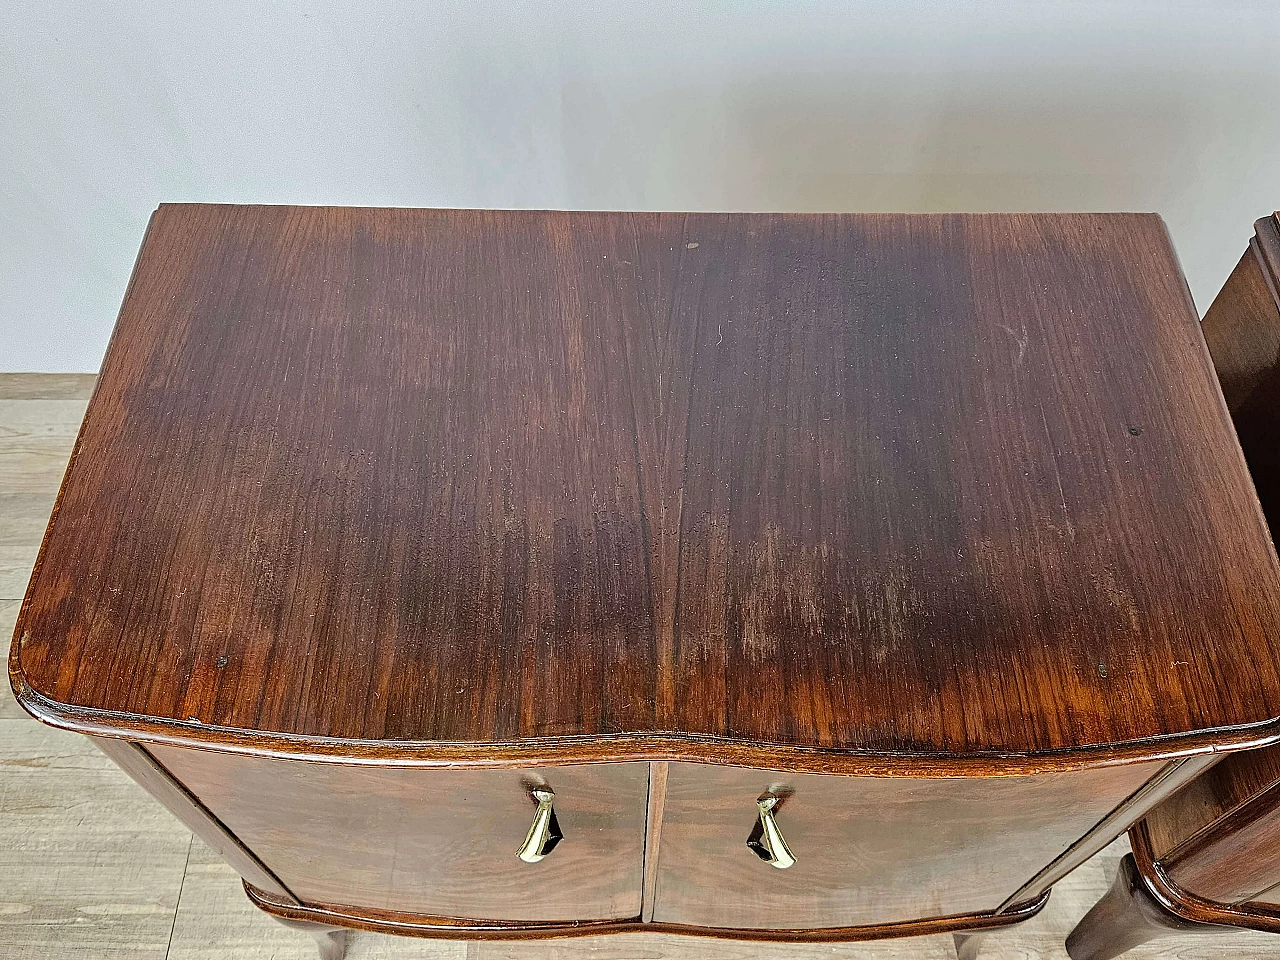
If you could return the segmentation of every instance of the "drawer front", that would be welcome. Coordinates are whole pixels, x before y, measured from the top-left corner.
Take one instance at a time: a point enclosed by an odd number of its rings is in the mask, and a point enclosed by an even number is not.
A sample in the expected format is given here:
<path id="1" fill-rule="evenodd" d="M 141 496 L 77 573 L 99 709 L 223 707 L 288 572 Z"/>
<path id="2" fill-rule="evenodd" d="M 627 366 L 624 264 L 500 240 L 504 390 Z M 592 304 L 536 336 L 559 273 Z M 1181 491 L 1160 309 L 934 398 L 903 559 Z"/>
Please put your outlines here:
<path id="1" fill-rule="evenodd" d="M 993 910 L 1161 768 L 1158 762 L 1028 778 L 918 780 L 780 774 L 734 767 L 671 763 L 669 770 L 659 849 L 654 920 L 718 927 L 791 929 L 876 924 Z M 796 863 L 780 870 L 762 861 L 746 844 L 758 820 L 757 799 L 768 792 L 786 798 L 774 809 L 775 821 Z"/>
<path id="2" fill-rule="evenodd" d="M 457 770 L 360 766 L 258 758 L 203 750 L 157 746 L 149 751 L 304 902 L 378 909 L 409 914 L 483 920 L 564 921 L 639 917 L 647 788 L 646 763 L 590 764 L 522 770 Z M 529 791 L 537 785 L 548 785 L 555 794 L 554 809 L 563 838 L 541 862 L 527 863 L 516 857 L 537 811 Z"/>

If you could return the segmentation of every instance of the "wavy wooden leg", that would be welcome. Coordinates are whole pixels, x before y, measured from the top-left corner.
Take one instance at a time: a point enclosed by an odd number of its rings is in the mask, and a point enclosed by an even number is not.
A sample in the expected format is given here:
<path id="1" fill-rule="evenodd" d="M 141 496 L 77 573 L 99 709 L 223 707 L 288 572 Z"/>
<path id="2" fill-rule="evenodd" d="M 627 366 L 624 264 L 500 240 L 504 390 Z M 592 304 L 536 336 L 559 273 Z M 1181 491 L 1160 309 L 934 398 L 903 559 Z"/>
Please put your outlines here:
<path id="1" fill-rule="evenodd" d="M 343 960 L 350 938 L 350 931 L 342 928 L 329 928 L 317 927 L 310 931 L 318 946 L 321 960 Z"/>
<path id="2" fill-rule="evenodd" d="M 957 960 L 977 960 L 981 944 L 988 935 L 1018 926 L 1037 914 L 1048 899 L 1051 891 L 1046 891 L 1030 910 L 1013 910 L 1005 917 L 1014 916 L 1015 920 L 1000 925 L 953 932 L 952 937 Z"/>
<path id="3" fill-rule="evenodd" d="M 348 928 L 334 927 L 312 922 L 294 920 L 273 916 L 276 921 L 290 928 L 300 930 L 311 935 L 316 942 L 319 950 L 320 960 L 343 960 L 350 941 L 351 932 Z"/>
<path id="4" fill-rule="evenodd" d="M 1173 934 L 1210 933 L 1223 928 L 1186 920 L 1168 911 L 1150 895 L 1137 869 L 1132 855 L 1126 855 L 1121 861 L 1115 878 L 1109 890 L 1075 927 L 1067 938 L 1066 949 L 1072 960 L 1110 960 L 1148 941 Z"/>
<path id="5" fill-rule="evenodd" d="M 953 940 L 957 957 L 957 960 L 977 960 L 979 948 L 986 931 L 976 932 L 958 932 L 953 934 Z"/>
<path id="6" fill-rule="evenodd" d="M 246 895 L 253 904 L 277 922 L 287 927 L 307 933 L 316 941 L 321 960 L 343 960 L 352 934 L 351 929 L 322 922 L 279 915 L 275 911 L 278 907 L 264 892 L 258 889 L 245 880 L 243 883 Z"/>

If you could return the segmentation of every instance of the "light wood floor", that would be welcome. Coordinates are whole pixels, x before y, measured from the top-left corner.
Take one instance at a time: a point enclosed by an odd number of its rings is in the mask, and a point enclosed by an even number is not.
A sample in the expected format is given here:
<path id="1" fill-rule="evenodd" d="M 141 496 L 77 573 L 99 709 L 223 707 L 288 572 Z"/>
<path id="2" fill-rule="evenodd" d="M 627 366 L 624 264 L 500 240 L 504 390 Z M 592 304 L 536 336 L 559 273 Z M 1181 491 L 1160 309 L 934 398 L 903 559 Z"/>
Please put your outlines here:
<path id="1" fill-rule="evenodd" d="M 0 958 L 123 960 L 315 960 L 315 948 L 308 936 L 282 927 L 247 904 L 235 873 L 81 737 L 43 726 L 22 714 L 4 683 L 0 698 Z M 92 376 L 0 375 L 0 637 L 9 638 L 42 534 L 93 383 Z M 394 939 L 373 934 L 357 934 L 348 956 L 355 960 L 378 958 L 455 958 L 459 960 L 620 960 L 672 958 L 739 960 L 756 957 L 906 960 L 955 960 L 949 935 L 848 945 L 765 945 L 647 935 L 504 944 Z M 1064 959 L 1063 939 L 1076 921 L 1104 890 L 1127 846 L 1121 839 L 1058 885 L 1044 913 L 1020 927 L 988 936 L 981 949 L 984 960 Z M 1217 937 L 1171 939 L 1132 952 L 1134 960 L 1161 958 L 1280 957 L 1280 937 L 1233 932 Z"/>

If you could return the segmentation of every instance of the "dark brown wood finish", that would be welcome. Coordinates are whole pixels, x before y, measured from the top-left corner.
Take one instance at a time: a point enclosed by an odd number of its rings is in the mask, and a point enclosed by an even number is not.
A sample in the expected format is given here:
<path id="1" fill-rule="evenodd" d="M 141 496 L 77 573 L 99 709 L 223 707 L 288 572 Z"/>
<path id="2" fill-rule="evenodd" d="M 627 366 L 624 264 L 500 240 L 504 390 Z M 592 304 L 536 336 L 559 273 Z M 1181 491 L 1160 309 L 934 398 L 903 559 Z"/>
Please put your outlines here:
<path id="1" fill-rule="evenodd" d="M 1229 903 L 1236 903 L 1257 899 L 1280 882 L 1280 786 L 1274 786 L 1213 823 L 1174 850 L 1161 861 L 1163 869 L 1174 882 L 1204 898 Z"/>
<path id="2" fill-rule="evenodd" d="M 1272 531 L 1280 529 L 1280 321 L 1280 219 L 1275 215 L 1258 221 L 1248 250 L 1204 318 L 1203 329 L 1254 484 Z"/>
<path id="3" fill-rule="evenodd" d="M 648 771 L 645 763 L 594 764 L 539 770 L 437 770 L 279 760 L 156 745 L 156 758 L 190 789 L 306 903 L 337 904 L 408 914 L 536 924 L 636 918 L 640 915 Z M 515 857 L 535 815 L 530 788 L 548 784 L 555 793 L 555 810 L 564 838 L 541 863 L 526 864 Z"/>
<path id="4" fill-rule="evenodd" d="M 852 942 L 962 931 L 991 930 L 1020 923 L 1036 915 L 1048 901 L 1049 893 L 1000 914 L 981 913 L 848 928 L 748 929 L 743 928 L 721 929 L 635 920 L 506 924 L 465 919 L 400 914 L 328 905 L 293 905 L 244 883 L 250 901 L 276 918 L 311 923 L 324 927 L 335 925 L 395 935 L 466 940 L 505 940 L 558 938 L 617 933 L 666 933 L 750 941 L 813 942 Z"/>
<path id="5" fill-rule="evenodd" d="M 1204 318 L 1202 328 L 1225 399 L 1234 417 L 1254 405 L 1250 402 L 1258 395 L 1266 396 L 1273 387 L 1269 386 L 1280 350 L 1280 302 L 1275 289 L 1275 269 L 1280 260 L 1280 230 L 1274 217 L 1257 221 L 1254 237 Z"/>
<path id="6" fill-rule="evenodd" d="M 1006 900 L 1001 910 L 1011 909 L 1013 905 L 1033 900 L 1105 847 L 1157 804 L 1218 761 L 1220 756 L 1202 756 L 1184 758 L 1167 764 L 1153 777 L 1116 807 Z"/>
<path id="7" fill-rule="evenodd" d="M 1110 892 L 1079 924 L 1067 943 L 1074 960 L 1108 960 L 1141 943 L 1174 932 L 1212 932 L 1226 925 L 1280 933 L 1280 748 L 1270 747 L 1231 755 L 1185 789 L 1163 802 L 1129 832 L 1134 856 L 1125 860 Z M 1257 221 L 1253 240 L 1205 317 L 1203 329 L 1263 509 L 1274 531 L 1280 521 L 1280 284 L 1280 220 L 1275 216 Z"/>
<path id="8" fill-rule="evenodd" d="M 1042 768 L 1273 740 L 1280 709 L 1280 576 L 1161 221 L 1144 215 L 676 215 L 174 206 L 156 212 L 25 603 L 10 660 L 17 695 L 42 718 L 83 729 L 271 750 L 465 761 L 483 747 L 492 761 L 670 756 L 788 766 L 858 758 L 903 771 L 1035 759 Z"/>
<path id="9" fill-rule="evenodd" d="M 317 924 L 324 950 L 342 952 L 334 926 L 456 937 L 560 936 L 645 928 L 753 939 L 836 940 L 984 929 L 1034 914 L 1052 883 L 1223 751 L 1280 737 L 1280 569 L 1163 224 L 1148 215 L 697 215 L 177 206 L 155 213 L 19 619 L 9 672 L 20 702 L 49 723 L 146 742 L 122 754 L 247 865 L 250 898 L 280 919 Z M 790 790 L 778 817 L 803 854 L 786 874 L 755 861 L 745 845 L 760 789 Z M 540 864 L 516 860 L 537 784 L 551 784 L 565 840 Z M 1228 396 L 1238 425 L 1261 393 L 1243 352 Z M 1254 301 L 1271 276 L 1261 240 L 1240 280 Z M 1266 443 L 1240 431 L 1252 464 Z"/>
<path id="10" fill-rule="evenodd" d="M 1169 877 L 1162 864 L 1153 858 L 1144 822 L 1140 822 L 1129 832 L 1136 870 L 1150 896 L 1170 913 L 1178 917 L 1195 923 L 1223 926 L 1237 926 L 1263 932 L 1280 933 L 1280 912 L 1275 905 L 1253 901 L 1230 904 L 1208 900 L 1180 887 Z"/>
<path id="11" fill-rule="evenodd" d="M 1170 856 L 1206 826 L 1220 821 L 1280 783 L 1280 749 L 1265 748 L 1236 753 L 1227 757 L 1207 772 L 1154 808 L 1146 818 L 1146 826 L 1156 858 L 1162 860 Z"/>
<path id="12" fill-rule="evenodd" d="M 1208 901 L 1236 904 L 1260 898 L 1280 880 L 1280 801 L 1280 748 L 1245 752 L 1230 758 L 1189 791 L 1155 812 L 1146 826 L 1156 862 L 1176 886 Z M 1280 530 L 1280 285 L 1280 224 L 1275 216 L 1257 221 L 1253 241 L 1205 317 L 1204 331 L 1264 512 Z"/>
<path id="13" fill-rule="evenodd" d="M 200 749 L 152 746 L 165 771 L 201 796 L 222 830 L 233 829 L 237 846 L 249 845 L 303 899 L 302 908 L 424 924 L 433 937 L 470 929 L 484 936 L 559 936 L 627 930 L 634 921 L 652 921 L 664 929 L 757 939 L 802 939 L 835 941 L 985 927 L 1007 915 L 1017 923 L 1061 875 L 1112 839 L 1162 797 L 1216 759 L 1212 756 L 1098 768 L 1035 778 L 889 779 L 779 774 L 712 765 L 613 763 L 513 771 L 287 761 Z M 758 790 L 737 789 L 755 778 L 789 795 L 782 822 L 806 864 L 782 875 L 758 863 L 745 845 Z M 565 838 L 541 865 L 520 864 L 513 853 L 532 813 L 525 796 L 534 785 L 552 785 Z M 668 808 L 672 765 L 677 773 L 675 803 Z M 714 915 L 705 914 L 707 890 L 715 890 Z M 675 843 L 660 841 L 667 822 Z"/>
<path id="14" fill-rule="evenodd" d="M 1134 764 L 1032 778 L 941 779 L 931 780 L 785 775 L 743 768 L 679 763 L 669 768 L 654 920 L 705 927 L 845 927 L 996 910 L 1037 873 L 1147 782 L 1161 764 Z M 767 791 L 786 798 L 776 811 L 777 822 L 797 862 L 783 871 L 762 862 L 745 844 L 756 819 L 756 799 Z"/>
<path id="15" fill-rule="evenodd" d="M 1153 939 L 1174 934 L 1210 933 L 1221 928 L 1186 920 L 1168 911 L 1151 892 L 1135 865 L 1133 855 L 1126 855 L 1122 859 L 1111 887 L 1067 937 L 1066 948 L 1071 960 L 1110 960 Z"/>

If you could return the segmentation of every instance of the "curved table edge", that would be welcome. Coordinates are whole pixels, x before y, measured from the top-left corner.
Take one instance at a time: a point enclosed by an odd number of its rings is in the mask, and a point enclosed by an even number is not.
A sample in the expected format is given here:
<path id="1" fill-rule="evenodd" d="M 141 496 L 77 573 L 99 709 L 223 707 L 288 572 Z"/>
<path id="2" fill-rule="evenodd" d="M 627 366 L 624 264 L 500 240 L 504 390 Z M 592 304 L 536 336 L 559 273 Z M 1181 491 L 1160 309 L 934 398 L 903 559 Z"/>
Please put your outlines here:
<path id="1" fill-rule="evenodd" d="M 773 743 L 673 732 L 589 735 L 504 742 L 408 741 L 354 739 L 250 730 L 113 712 L 54 701 L 30 686 L 21 670 L 16 642 L 9 656 L 10 679 L 17 702 L 30 715 L 51 726 L 93 736 L 181 747 L 212 749 L 263 757 L 361 765 L 503 768 L 606 762 L 657 761 L 707 763 L 791 772 L 884 777 L 965 777 L 1030 776 L 1135 762 L 1167 760 L 1253 748 L 1280 742 L 1280 718 L 1240 727 L 1210 729 L 1143 740 L 1034 753 L 885 753 L 854 749 Z"/>
<path id="2" fill-rule="evenodd" d="M 635 918 L 558 922 L 489 921 L 400 914 L 332 905 L 292 905 L 242 881 L 247 896 L 255 906 L 279 920 L 369 931 L 394 935 L 432 938 L 498 940 L 562 938 L 609 934 L 649 932 L 750 941 L 799 942 L 849 942 L 954 932 L 979 931 L 1018 924 L 1036 915 L 1046 904 L 1052 891 L 1001 912 L 972 913 L 883 924 L 844 927 L 781 929 L 704 927 Z"/>

